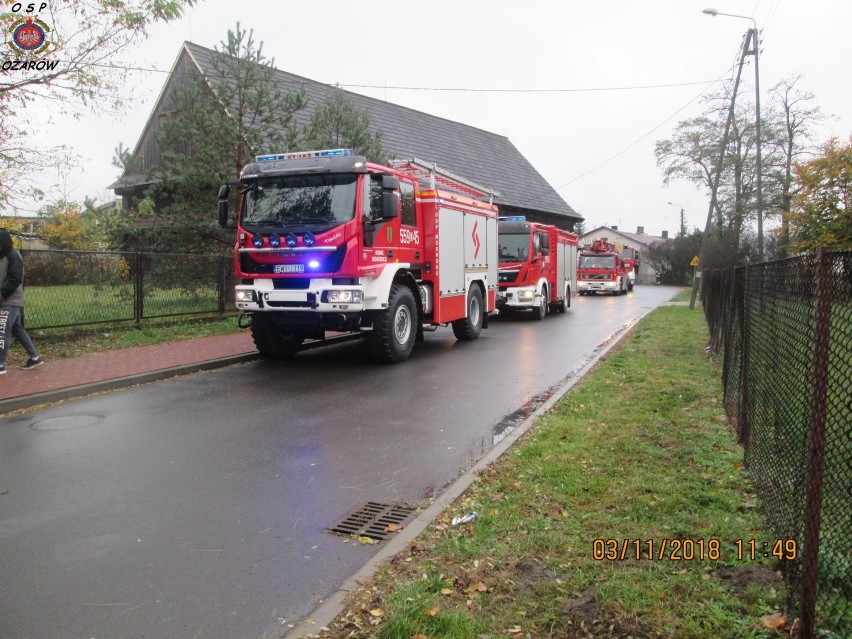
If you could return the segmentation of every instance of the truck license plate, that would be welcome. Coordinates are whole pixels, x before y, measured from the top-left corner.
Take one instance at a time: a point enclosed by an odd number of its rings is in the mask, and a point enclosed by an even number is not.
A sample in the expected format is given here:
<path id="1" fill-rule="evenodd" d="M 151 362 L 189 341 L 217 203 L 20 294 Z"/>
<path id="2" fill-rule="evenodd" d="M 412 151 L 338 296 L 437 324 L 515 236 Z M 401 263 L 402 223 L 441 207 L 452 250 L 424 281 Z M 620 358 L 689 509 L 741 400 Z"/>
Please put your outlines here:
<path id="1" fill-rule="evenodd" d="M 275 264 L 274 267 L 274 273 L 304 273 L 304 264 Z"/>

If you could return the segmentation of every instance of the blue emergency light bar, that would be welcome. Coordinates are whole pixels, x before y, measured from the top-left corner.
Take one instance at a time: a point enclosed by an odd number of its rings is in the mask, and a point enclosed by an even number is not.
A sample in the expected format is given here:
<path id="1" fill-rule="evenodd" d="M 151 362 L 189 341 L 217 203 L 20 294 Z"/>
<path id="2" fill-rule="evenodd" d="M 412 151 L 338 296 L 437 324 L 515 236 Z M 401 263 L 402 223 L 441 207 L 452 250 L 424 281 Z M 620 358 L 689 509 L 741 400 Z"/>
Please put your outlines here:
<path id="1" fill-rule="evenodd" d="M 275 154 L 256 156 L 256 162 L 267 162 L 281 160 L 304 159 L 318 157 L 349 156 L 355 155 L 351 149 L 330 149 L 326 150 L 321 150 Z"/>
<path id="2" fill-rule="evenodd" d="M 497 221 L 518 222 L 526 222 L 526 216 L 515 216 L 509 216 L 499 217 Z"/>

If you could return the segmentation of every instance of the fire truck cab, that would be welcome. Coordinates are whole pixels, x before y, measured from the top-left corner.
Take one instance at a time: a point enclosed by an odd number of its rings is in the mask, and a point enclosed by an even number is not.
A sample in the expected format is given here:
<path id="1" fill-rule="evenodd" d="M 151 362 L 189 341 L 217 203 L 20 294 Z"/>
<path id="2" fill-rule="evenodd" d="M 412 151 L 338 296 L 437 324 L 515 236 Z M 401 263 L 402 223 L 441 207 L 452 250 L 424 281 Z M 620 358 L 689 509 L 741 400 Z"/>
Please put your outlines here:
<path id="1" fill-rule="evenodd" d="M 598 238 L 591 245 L 587 245 L 580 251 L 578 269 L 578 283 L 580 296 L 602 292 L 618 295 L 626 294 L 630 288 L 627 267 L 617 246 L 605 238 Z"/>

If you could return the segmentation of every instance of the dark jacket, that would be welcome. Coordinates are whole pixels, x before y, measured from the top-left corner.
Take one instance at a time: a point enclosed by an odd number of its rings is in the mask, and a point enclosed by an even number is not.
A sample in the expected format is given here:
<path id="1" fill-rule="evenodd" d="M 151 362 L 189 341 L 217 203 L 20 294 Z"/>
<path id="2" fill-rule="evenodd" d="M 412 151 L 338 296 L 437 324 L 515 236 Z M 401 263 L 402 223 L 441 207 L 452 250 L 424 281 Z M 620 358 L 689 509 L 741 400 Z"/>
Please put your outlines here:
<path id="1" fill-rule="evenodd" d="M 11 237 L 7 231 L 0 229 L 0 305 L 24 307 L 24 296 L 22 287 L 24 272 L 23 260 L 19 252 L 12 247 Z"/>

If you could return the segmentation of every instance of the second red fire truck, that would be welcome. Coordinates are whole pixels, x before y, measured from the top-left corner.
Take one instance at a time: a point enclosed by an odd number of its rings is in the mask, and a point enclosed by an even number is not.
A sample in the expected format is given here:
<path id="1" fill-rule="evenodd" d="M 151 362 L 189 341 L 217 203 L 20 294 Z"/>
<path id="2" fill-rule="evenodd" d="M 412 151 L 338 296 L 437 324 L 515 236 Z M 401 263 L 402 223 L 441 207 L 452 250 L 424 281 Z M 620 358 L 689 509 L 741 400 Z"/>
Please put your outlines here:
<path id="1" fill-rule="evenodd" d="M 499 289 L 497 295 L 497 307 L 502 312 L 511 312 L 521 310 L 531 310 L 535 319 L 542 320 L 549 311 L 564 313 L 570 306 L 571 298 L 577 291 L 577 259 L 578 235 L 558 229 L 551 225 L 529 222 L 522 216 L 510 216 L 501 219 L 498 225 L 499 265 Z"/>

